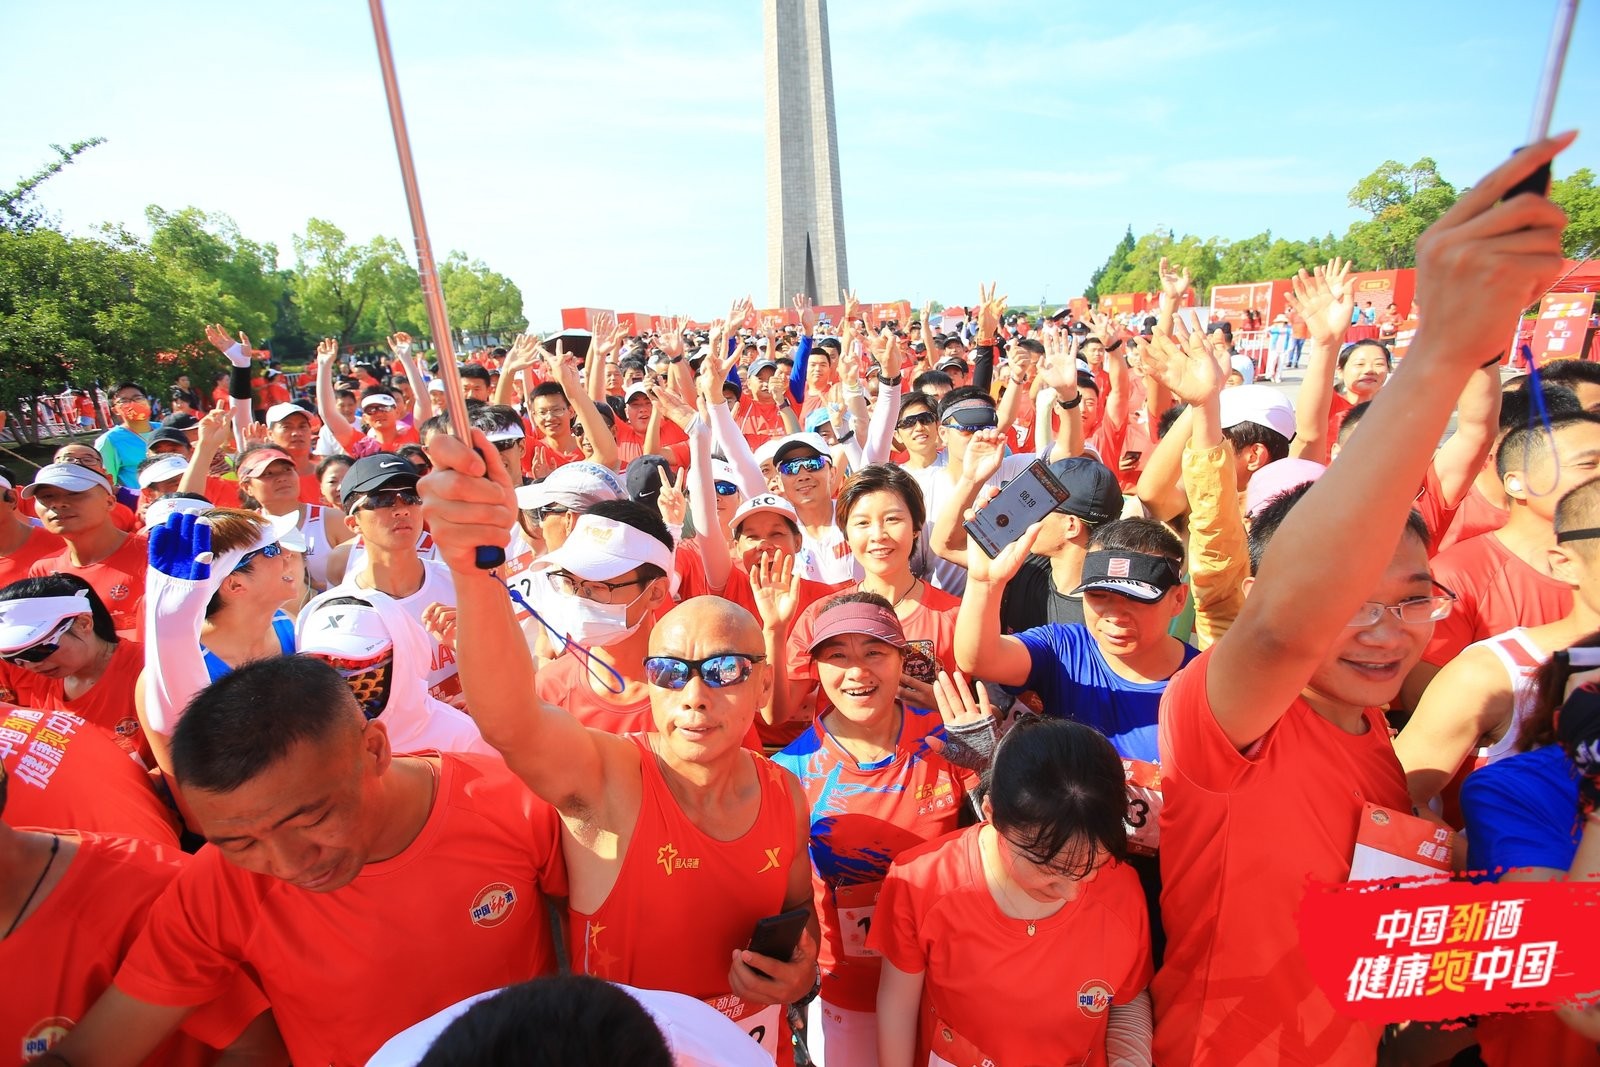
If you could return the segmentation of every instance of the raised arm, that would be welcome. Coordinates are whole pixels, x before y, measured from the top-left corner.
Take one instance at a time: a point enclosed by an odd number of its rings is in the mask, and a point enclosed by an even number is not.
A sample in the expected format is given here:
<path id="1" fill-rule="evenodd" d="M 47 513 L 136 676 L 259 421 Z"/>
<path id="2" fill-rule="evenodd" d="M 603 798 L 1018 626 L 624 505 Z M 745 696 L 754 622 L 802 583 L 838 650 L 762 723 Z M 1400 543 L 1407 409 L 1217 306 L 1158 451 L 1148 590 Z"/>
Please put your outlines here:
<path id="1" fill-rule="evenodd" d="M 960 477 L 937 515 L 933 517 L 934 526 L 929 539 L 930 548 L 940 557 L 958 565 L 966 565 L 969 549 L 963 521 L 966 512 L 974 506 L 981 491 L 1002 466 L 1005 446 L 1003 434 L 997 429 L 979 431 L 973 434 L 967 448 Z"/>
<path id="2" fill-rule="evenodd" d="M 880 343 L 877 353 L 880 369 L 880 382 L 862 445 L 862 465 L 887 462 L 891 452 L 893 438 L 903 395 L 900 385 L 886 380 L 899 378 L 902 372 L 903 358 L 901 340 L 886 328 L 880 335 Z"/>
<path id="3" fill-rule="evenodd" d="M 401 363 L 414 399 L 412 414 L 415 424 L 419 426 L 434 416 L 433 407 L 430 395 L 413 353 L 412 337 L 408 333 L 402 331 L 388 337 L 388 343 L 392 353 Z"/>
<path id="4" fill-rule="evenodd" d="M 608 367 L 613 361 L 622 341 L 626 336 L 626 328 L 619 324 L 614 313 L 605 310 L 599 314 L 593 324 L 590 357 L 586 366 L 584 386 L 587 394 L 597 407 L 606 401 L 605 385 Z"/>
<path id="5" fill-rule="evenodd" d="M 977 309 L 976 355 L 971 383 L 989 393 L 993 381 L 999 328 L 1007 305 L 1008 296 L 996 297 L 997 283 L 991 283 L 986 290 L 980 284 L 980 298 Z M 1002 421 L 1001 426 L 1008 426 L 1010 422 Z"/>
<path id="6" fill-rule="evenodd" d="M 229 393 L 234 440 L 239 451 L 245 448 L 245 431 L 253 420 L 250 370 L 252 365 L 250 340 L 242 330 L 235 341 L 219 324 L 211 324 L 206 327 L 207 340 L 228 359 L 230 364 Z"/>
<path id="7" fill-rule="evenodd" d="M 1052 461 L 1083 454 L 1084 439 L 1075 342 L 1067 331 L 1050 327 L 1043 332 L 1042 341 L 1045 351 L 1038 364 L 1038 388 L 1034 429 L 1037 454 Z M 1048 446 L 1045 441 L 1052 436 L 1052 413 L 1060 413 L 1061 425 Z"/>
<path id="8" fill-rule="evenodd" d="M 207 412 L 199 421 L 197 444 L 179 481 L 177 491 L 204 494 L 213 461 L 228 437 L 232 413 L 220 407 Z"/>
<path id="9" fill-rule="evenodd" d="M 515 396 L 514 384 L 517 376 L 538 364 L 540 360 L 538 339 L 526 334 L 518 334 L 514 340 L 501 367 L 501 375 L 492 396 L 492 402 L 499 405 L 514 406 Z"/>
<path id="10" fill-rule="evenodd" d="M 1462 502 L 1482 469 L 1497 432 L 1502 395 L 1499 364 L 1495 363 L 1479 370 L 1470 377 L 1458 400 L 1455 431 L 1434 455 L 1433 469 L 1440 486 L 1444 504 L 1453 508 Z"/>
<path id="11" fill-rule="evenodd" d="M 1025 684 L 1032 671 L 1032 656 L 1019 638 L 1002 633 L 1000 616 L 1001 604 L 1005 588 L 1026 560 L 1042 528 L 1041 523 L 1035 523 L 1016 541 L 1005 547 L 993 561 L 980 546 L 969 541 L 967 552 L 967 585 L 958 610 L 954 639 L 954 652 L 957 666 L 969 676 L 1005 685 L 1018 686 Z"/>
<path id="12" fill-rule="evenodd" d="M 616 469 L 618 456 L 616 441 L 594 402 L 585 390 L 572 363 L 566 356 L 563 344 L 558 340 L 554 353 L 545 352 L 548 378 L 560 384 L 576 414 L 577 418 L 592 446 L 594 462 L 609 469 Z M 587 373 L 597 373 L 594 366 L 595 349 L 591 346 L 588 357 L 590 362 Z"/>
<path id="13" fill-rule="evenodd" d="M 1571 134 L 1526 148 L 1462 196 L 1418 241 L 1418 297 L 1428 311 L 1406 361 L 1377 398 L 1359 433 L 1288 516 L 1275 536 L 1237 621 L 1214 647 L 1207 694 L 1220 727 L 1236 747 L 1245 748 L 1266 733 L 1295 699 L 1390 564 L 1414 498 L 1456 400 L 1469 375 L 1495 355 L 1506 327 L 1559 274 L 1564 213 L 1542 196 L 1520 195 L 1498 204 L 1505 191 L 1571 142 Z"/>
<path id="14" fill-rule="evenodd" d="M 1328 463 L 1332 444 L 1328 437 L 1328 423 L 1334 391 L 1334 380 L 1337 358 L 1354 302 L 1354 291 L 1349 279 L 1349 262 L 1336 258 L 1310 275 L 1302 269 L 1291 281 L 1293 292 L 1287 296 L 1288 302 L 1306 321 L 1309 337 L 1305 346 L 1306 372 L 1295 402 L 1296 432 L 1291 451 L 1292 455 L 1322 463 Z"/>
<path id="15" fill-rule="evenodd" d="M 1155 329 L 1170 336 L 1174 334 L 1172 323 L 1180 300 L 1191 285 L 1191 279 L 1186 267 L 1174 270 L 1166 257 L 1161 257 L 1158 267 L 1160 290 L 1158 301 L 1157 321 Z"/>
<path id="16" fill-rule="evenodd" d="M 502 463 L 485 464 L 478 453 L 493 456 L 493 448 L 481 431 L 472 430 L 474 450 L 452 436 L 436 434 L 428 449 L 435 469 L 419 483 L 427 525 L 454 580 L 457 599 L 457 659 L 467 703 L 483 738 L 504 755 L 508 766 L 538 794 L 564 813 L 593 813 L 605 809 L 608 779 L 605 745 L 622 741 L 587 730 L 565 711 L 535 698 L 536 665 L 516 620 L 505 584 L 487 571 L 475 567 L 477 545 L 506 545 L 517 514 L 514 490 Z"/>
<path id="17" fill-rule="evenodd" d="M 316 348 L 317 370 L 317 398 L 318 414 L 340 448 L 348 452 L 360 435 L 359 431 L 339 412 L 333 385 L 333 367 L 338 355 L 338 344 L 333 338 L 325 338 Z"/>

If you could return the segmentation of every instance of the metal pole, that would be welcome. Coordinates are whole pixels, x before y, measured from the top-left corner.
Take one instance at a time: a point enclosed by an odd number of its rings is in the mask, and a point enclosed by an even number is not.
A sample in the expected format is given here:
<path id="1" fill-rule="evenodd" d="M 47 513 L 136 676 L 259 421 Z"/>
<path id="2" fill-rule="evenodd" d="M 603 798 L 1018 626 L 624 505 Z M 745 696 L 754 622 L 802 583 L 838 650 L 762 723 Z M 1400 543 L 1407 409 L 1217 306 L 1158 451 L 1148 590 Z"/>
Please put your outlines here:
<path id="1" fill-rule="evenodd" d="M 368 0 L 391 123 L 417 252 L 418 270 L 427 315 L 437 354 L 438 374 L 443 383 L 446 406 L 453 436 L 471 445 L 471 429 L 455 357 L 447 311 L 436 271 L 421 200 L 394 66 L 382 0 Z M 480 569 L 491 569 L 504 563 L 504 551 L 496 546 L 478 546 L 477 564 Z M 497 462 L 495 457 L 485 457 L 485 462 Z"/>

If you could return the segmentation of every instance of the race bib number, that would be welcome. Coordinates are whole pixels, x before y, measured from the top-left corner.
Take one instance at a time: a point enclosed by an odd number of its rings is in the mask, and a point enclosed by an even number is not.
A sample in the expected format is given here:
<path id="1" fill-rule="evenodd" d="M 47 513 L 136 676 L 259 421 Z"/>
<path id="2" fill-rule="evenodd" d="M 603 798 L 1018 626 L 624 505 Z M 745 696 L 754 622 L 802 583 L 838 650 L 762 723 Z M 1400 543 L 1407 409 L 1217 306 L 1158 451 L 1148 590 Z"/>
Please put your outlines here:
<path id="1" fill-rule="evenodd" d="M 1159 817 L 1163 804 L 1160 767 L 1146 761 L 1123 759 L 1128 800 L 1128 808 L 1125 819 L 1130 850 L 1136 854 L 1155 855 L 1159 844 Z"/>
<path id="2" fill-rule="evenodd" d="M 723 1014 L 747 1033 L 776 1063 L 783 1017 L 783 1006 L 774 1004 L 759 1007 L 744 1003 L 737 995 L 729 994 L 720 997 L 706 999 L 706 1003 Z"/>
<path id="3" fill-rule="evenodd" d="M 1448 876 L 1452 871 L 1453 832 L 1433 822 L 1404 812 L 1367 803 L 1364 807 L 1358 831 L 1349 881 L 1354 882 L 1402 877 L 1417 878 L 1435 878 Z"/>
<path id="4" fill-rule="evenodd" d="M 835 900 L 844 955 L 854 958 L 877 958 L 881 955 L 877 950 L 870 948 L 867 943 L 879 893 L 882 882 L 841 887 L 835 890 Z"/>
<path id="5" fill-rule="evenodd" d="M 994 1061 L 935 1014 L 931 1012 L 924 1017 L 930 1028 L 925 1031 L 929 1048 L 928 1067 L 998 1067 Z"/>

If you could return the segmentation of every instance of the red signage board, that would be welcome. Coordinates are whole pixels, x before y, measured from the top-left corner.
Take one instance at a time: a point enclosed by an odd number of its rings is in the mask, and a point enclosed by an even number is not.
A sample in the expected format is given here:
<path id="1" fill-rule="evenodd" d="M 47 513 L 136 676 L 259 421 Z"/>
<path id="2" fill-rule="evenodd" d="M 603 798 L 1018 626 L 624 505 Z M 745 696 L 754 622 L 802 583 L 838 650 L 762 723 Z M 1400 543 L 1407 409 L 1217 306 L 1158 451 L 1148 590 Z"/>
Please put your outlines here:
<path id="1" fill-rule="evenodd" d="M 1595 297 L 1595 293 L 1549 293 L 1544 296 L 1532 335 L 1531 347 L 1535 361 L 1541 365 L 1556 359 L 1583 358 Z"/>

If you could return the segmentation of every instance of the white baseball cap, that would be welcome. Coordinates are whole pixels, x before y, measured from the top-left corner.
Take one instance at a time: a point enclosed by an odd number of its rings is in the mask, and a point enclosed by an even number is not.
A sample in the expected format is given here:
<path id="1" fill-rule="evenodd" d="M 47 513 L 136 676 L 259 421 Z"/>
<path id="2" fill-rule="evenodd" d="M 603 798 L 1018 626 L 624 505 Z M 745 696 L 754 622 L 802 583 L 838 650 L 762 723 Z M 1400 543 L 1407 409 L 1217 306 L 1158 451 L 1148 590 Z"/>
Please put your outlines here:
<path id="1" fill-rule="evenodd" d="M 369 604 L 332 603 L 325 602 L 313 605 L 299 625 L 297 636 L 299 653 L 343 660 L 358 664 L 373 664 L 392 654 L 394 643 L 379 611 Z"/>
<path id="2" fill-rule="evenodd" d="M 1252 422 L 1273 430 L 1291 440 L 1295 435 L 1296 423 L 1293 405 L 1282 392 L 1265 384 L 1248 384 L 1225 389 L 1220 394 L 1221 428 L 1226 429 L 1244 422 Z"/>
<path id="3" fill-rule="evenodd" d="M 141 489 L 149 488 L 157 483 L 181 476 L 187 470 L 188 462 L 182 455 L 169 452 L 138 472 L 138 481 Z"/>
<path id="4" fill-rule="evenodd" d="M 566 507 L 571 510 L 580 511 L 603 501 L 628 499 L 626 490 L 615 472 L 593 462 L 574 462 L 561 465 L 542 481 L 517 487 L 515 491 L 519 510 L 533 510 L 553 505 Z"/>
<path id="5" fill-rule="evenodd" d="M 736 536 L 740 526 L 744 520 L 756 514 L 767 513 L 780 515 L 799 527 L 799 517 L 793 505 L 784 497 L 769 493 L 764 493 L 751 498 L 743 503 L 733 515 L 730 525 Z"/>
<path id="6" fill-rule="evenodd" d="M 673 574 L 673 552 L 654 536 L 616 520 L 585 514 L 579 517 L 572 532 L 560 548 L 532 563 L 529 571 L 562 570 L 586 581 L 607 581 L 647 563 L 655 565 L 668 575 Z"/>
<path id="7" fill-rule="evenodd" d="M 493 443 L 524 439 L 526 436 L 520 424 L 513 423 L 503 428 L 486 433 L 487 440 Z"/>
<path id="8" fill-rule="evenodd" d="M 364 409 L 373 405 L 392 408 L 398 406 L 394 396 L 384 393 L 375 393 L 358 399 L 358 409 Z"/>
<path id="9" fill-rule="evenodd" d="M 92 613 L 87 591 L 80 591 L 72 596 L 50 596 L 14 599 L 0 602 L 0 654 L 10 654 L 37 644 L 46 638 L 65 619 Z"/>
<path id="10" fill-rule="evenodd" d="M 444 381 L 440 378 L 436 377 L 429 380 L 427 387 L 428 391 L 433 392 L 438 392 L 443 393 L 445 389 Z"/>
<path id="11" fill-rule="evenodd" d="M 274 405 L 266 411 L 265 424 L 270 427 L 288 418 L 296 415 L 305 416 L 314 426 L 320 421 L 317 416 L 297 404 L 286 402 L 282 402 Z"/>
<path id="12" fill-rule="evenodd" d="M 213 510 L 215 506 L 210 500 L 171 495 L 159 498 L 146 508 L 144 519 L 146 528 L 152 528 L 163 525 L 169 517 L 175 514 L 201 514 Z"/>
<path id="13" fill-rule="evenodd" d="M 22 498 L 32 498 L 40 486 L 51 486 L 70 492 L 82 492 L 97 487 L 109 493 L 113 491 L 111 484 L 107 478 L 91 468 L 71 463 L 52 463 L 40 468 L 37 472 L 32 483 L 21 490 Z"/>

